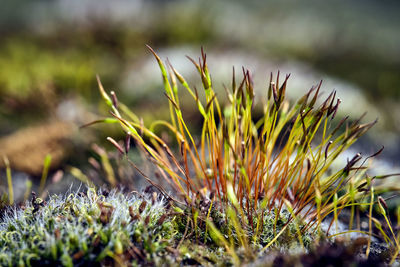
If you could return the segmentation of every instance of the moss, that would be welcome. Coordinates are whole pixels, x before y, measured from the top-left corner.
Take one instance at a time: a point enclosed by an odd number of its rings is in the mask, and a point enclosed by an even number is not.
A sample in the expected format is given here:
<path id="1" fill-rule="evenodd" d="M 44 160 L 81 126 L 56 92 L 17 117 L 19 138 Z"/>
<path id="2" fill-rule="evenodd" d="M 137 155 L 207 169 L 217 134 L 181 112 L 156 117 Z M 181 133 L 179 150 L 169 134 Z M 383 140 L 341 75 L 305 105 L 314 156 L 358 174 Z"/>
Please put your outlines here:
<path id="1" fill-rule="evenodd" d="M 166 218 L 162 224 L 157 223 L 166 211 L 163 198 L 154 202 L 147 196 L 139 196 L 113 191 L 108 194 L 90 189 L 85 193 L 73 193 L 63 196 L 53 196 L 45 202 L 34 196 L 31 202 L 25 204 L 23 208 L 9 210 L 3 217 L 0 226 L 0 265 L 5 266 L 14 264 L 21 261 L 28 265 L 49 264 L 60 264 L 67 266 L 89 262 L 102 262 L 108 258 L 120 258 L 120 260 L 135 260 L 130 258 L 129 249 L 136 248 L 138 254 L 143 253 L 146 258 L 137 260 L 144 260 L 162 250 L 174 236 L 172 229 L 164 226 L 170 222 L 170 218 Z M 141 203 L 151 203 L 141 210 L 139 210 Z"/>
<path id="2" fill-rule="evenodd" d="M 86 193 L 70 193 L 63 196 L 53 195 L 46 201 L 33 195 L 31 201 L 25 203 L 20 207 L 7 208 L 0 222 L 0 265 L 5 266 L 19 265 L 24 266 L 55 265 L 69 266 L 91 264 L 106 265 L 110 262 L 136 265 L 149 264 L 160 265 L 179 262 L 183 265 L 200 264 L 205 266 L 233 264 L 232 259 L 221 246 L 212 239 L 204 217 L 208 212 L 199 212 L 197 224 L 194 224 L 194 211 L 202 210 L 191 206 L 173 206 L 162 197 L 155 194 L 125 193 L 115 190 L 108 192 L 89 188 Z M 226 223 L 226 215 L 217 208 L 212 208 L 209 217 L 218 227 L 221 232 L 226 238 L 230 237 L 232 242 L 239 243 L 237 235 Z M 260 240 L 253 244 L 255 248 L 260 248 L 274 236 L 273 229 L 275 218 L 271 216 L 266 216 Z M 283 249 L 289 248 L 297 242 L 293 237 L 295 230 L 293 221 L 287 231 L 274 246 Z M 280 230 L 289 217 L 287 212 L 283 211 L 280 215 L 276 230 Z M 239 247 L 237 252 L 243 260 L 247 260 Z M 303 235 L 312 239 L 313 235 Z"/>
<path id="3" fill-rule="evenodd" d="M 335 158 L 376 123 L 358 125 L 358 121 L 347 127 L 346 132 L 334 138 L 336 131 L 346 118 L 330 133 L 331 124 L 340 103 L 335 91 L 316 109 L 321 83 L 312 89 L 291 108 L 285 97 L 288 74 L 281 86 L 278 73 L 275 83 L 271 74 L 265 113 L 259 123 L 253 121 L 252 110 L 255 97 L 250 73 L 244 70 L 242 84 L 237 88 L 233 73 L 233 94 L 228 93 L 231 103 L 232 114 L 224 118 L 213 89 L 204 51 L 199 64 L 194 63 L 201 76 L 207 102 L 205 108 L 183 78 L 170 65 L 170 73 L 175 75 L 169 83 L 166 68 L 156 53 L 151 50 L 158 62 L 162 73 L 167 97 L 170 101 L 171 123 L 157 121 L 153 124 L 165 124 L 176 136 L 181 155 L 175 155 L 164 140 L 152 132 L 153 126 L 146 128 L 138 118 L 117 100 L 114 93 L 109 96 L 98 79 L 100 92 L 114 117 L 93 122 L 120 123 L 124 131 L 134 140 L 145 156 L 157 166 L 158 170 L 175 191 L 172 197 L 161 187 L 153 184 L 150 177 L 139 171 L 159 192 L 146 189 L 143 194 L 99 191 L 90 188 L 86 193 L 72 193 L 65 196 L 53 196 L 46 202 L 33 195 L 32 201 L 21 208 L 7 212 L 0 225 L 0 263 L 4 265 L 60 265 L 68 266 L 85 264 L 116 265 L 194 265 L 238 265 L 251 262 L 261 254 L 275 250 L 294 252 L 310 250 L 313 240 L 322 240 L 321 224 L 330 215 L 351 206 L 351 222 L 354 217 L 354 206 L 369 205 L 372 217 L 373 198 L 381 189 L 372 187 L 370 177 L 357 164 L 362 158 L 360 154 L 355 155 L 342 169 L 332 175 L 326 173 Z M 179 106 L 177 79 L 195 99 L 200 113 L 204 116 L 204 124 L 199 146 L 188 131 Z M 110 185 L 118 186 L 105 152 L 99 152 Z M 108 136 L 109 141 L 125 156 L 129 153 L 129 144 L 123 149 L 117 141 Z M 279 142 L 288 124 L 290 131 L 287 141 Z M 322 132 L 322 142 L 314 146 L 318 130 Z M 367 190 L 371 190 L 370 202 L 364 202 Z M 196 149 L 194 154 L 191 146 L 200 147 L 200 155 Z M 121 117 L 121 113 L 129 116 L 132 122 Z M 382 197 L 378 197 L 379 202 L 386 205 Z M 382 207 L 382 215 L 388 220 Z M 125 157 L 136 169 L 135 164 Z"/>

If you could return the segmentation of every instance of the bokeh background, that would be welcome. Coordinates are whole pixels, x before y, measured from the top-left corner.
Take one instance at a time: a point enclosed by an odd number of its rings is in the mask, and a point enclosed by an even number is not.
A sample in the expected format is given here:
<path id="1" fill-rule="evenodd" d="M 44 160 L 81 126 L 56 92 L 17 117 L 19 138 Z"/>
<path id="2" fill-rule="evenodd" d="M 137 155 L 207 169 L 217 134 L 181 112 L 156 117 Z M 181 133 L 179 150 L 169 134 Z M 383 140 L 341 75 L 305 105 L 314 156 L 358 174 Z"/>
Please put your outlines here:
<path id="1" fill-rule="evenodd" d="M 353 120 L 367 111 L 365 123 L 378 118 L 380 122 L 352 150 L 372 154 L 384 144 L 385 150 L 376 161 L 375 168 L 386 173 L 397 172 L 400 164 L 400 2 L 396 0 L 281 1 L 231 0 L 168 1 L 156 0 L 59 0 L 25 1 L 2 0 L 0 11 L 0 153 L 10 158 L 14 186 L 23 194 L 27 180 L 39 181 L 43 167 L 43 160 L 48 153 L 52 155 L 51 173 L 74 166 L 85 169 L 89 158 L 101 153 L 93 142 L 110 149 L 104 140 L 108 134 L 120 139 L 118 128 L 111 126 L 96 126 L 89 129 L 78 129 L 80 125 L 108 114 L 99 97 L 95 75 L 99 75 L 106 89 L 115 91 L 120 99 L 147 121 L 153 118 L 165 118 L 166 100 L 163 96 L 159 69 L 144 44 L 152 46 L 164 59 L 168 58 L 177 69 L 193 84 L 199 83 L 194 68 L 184 55 L 198 58 L 201 46 L 205 48 L 215 87 L 223 92 L 223 84 L 229 84 L 233 66 L 239 71 L 243 65 L 253 73 L 259 100 L 264 96 L 270 72 L 291 73 L 288 92 L 291 98 L 297 98 L 322 79 L 324 95 L 336 89 L 342 102 L 340 116 L 350 115 Z M 5 191 L 4 164 L 0 162 L 0 190 Z M 196 122 L 197 116 L 191 113 L 192 102 L 188 101 L 186 116 Z M 70 181 L 66 178 L 62 187 L 54 190 L 66 190 Z"/>

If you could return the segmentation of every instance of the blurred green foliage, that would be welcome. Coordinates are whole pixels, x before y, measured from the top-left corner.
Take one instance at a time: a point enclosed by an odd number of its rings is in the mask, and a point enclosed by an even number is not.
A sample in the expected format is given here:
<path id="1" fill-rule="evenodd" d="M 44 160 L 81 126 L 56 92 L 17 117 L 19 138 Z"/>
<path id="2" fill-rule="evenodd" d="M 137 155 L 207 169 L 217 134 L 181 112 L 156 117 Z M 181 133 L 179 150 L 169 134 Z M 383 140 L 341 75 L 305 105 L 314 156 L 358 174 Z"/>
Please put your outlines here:
<path id="1" fill-rule="evenodd" d="M 14 40 L 6 43 L 0 52 L 0 69 L 3 69 L 0 73 L 0 88 L 2 93 L 15 98 L 24 98 L 28 97 L 44 85 L 50 85 L 65 92 L 70 89 L 76 90 L 79 94 L 84 94 L 90 87 L 93 77 L 93 69 L 105 69 L 104 62 L 99 61 L 99 58 L 95 58 L 71 48 L 59 51 L 46 50 L 33 43 Z"/>

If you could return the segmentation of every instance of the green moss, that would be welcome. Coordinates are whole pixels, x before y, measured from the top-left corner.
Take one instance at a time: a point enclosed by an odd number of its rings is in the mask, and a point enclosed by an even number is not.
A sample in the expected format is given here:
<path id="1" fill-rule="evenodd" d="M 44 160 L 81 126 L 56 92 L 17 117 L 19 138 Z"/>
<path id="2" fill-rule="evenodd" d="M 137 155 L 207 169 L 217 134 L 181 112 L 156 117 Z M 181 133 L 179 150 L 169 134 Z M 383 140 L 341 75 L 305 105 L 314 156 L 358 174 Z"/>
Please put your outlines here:
<path id="1" fill-rule="evenodd" d="M 201 76 L 207 102 L 205 108 L 184 79 L 170 65 L 170 73 L 175 75 L 170 84 L 165 66 L 155 52 L 151 50 L 158 61 L 163 77 L 167 97 L 170 101 L 171 122 L 153 122 L 165 125 L 176 135 L 181 154 L 175 156 L 167 143 L 151 131 L 153 126 L 146 128 L 139 119 L 115 98 L 109 96 L 99 81 L 100 92 L 114 117 L 93 122 L 120 123 L 124 131 L 132 137 L 176 191 L 174 196 L 168 196 L 168 202 L 157 194 L 137 193 L 124 194 L 118 191 L 108 193 L 89 189 L 86 194 L 70 194 L 64 197 L 54 195 L 46 202 L 33 195 L 33 199 L 22 208 L 7 212 L 0 224 L 0 265 L 27 265 L 60 264 L 66 266 L 82 264 L 149 265 L 179 264 L 184 265 L 230 265 L 251 262 L 259 256 L 274 249 L 285 251 L 308 251 L 315 239 L 320 240 L 322 236 L 321 224 L 330 215 L 351 206 L 351 221 L 354 217 L 354 206 L 369 205 L 372 211 L 374 193 L 380 192 L 379 187 L 370 190 L 371 179 L 356 165 L 361 159 L 361 154 L 356 154 L 338 173 L 326 174 L 333 160 L 376 123 L 358 125 L 358 121 L 347 127 L 346 132 L 334 138 L 337 128 L 329 133 L 340 102 L 333 91 L 319 107 L 315 107 L 321 84 L 313 88 L 291 108 L 285 97 L 288 74 L 283 84 L 279 84 L 279 74 L 274 83 L 271 77 L 264 117 L 258 122 L 253 121 L 252 115 L 254 92 L 250 73 L 245 71 L 241 85 L 237 89 L 234 77 L 232 84 L 233 94 L 228 93 L 231 103 L 232 114 L 224 116 L 212 87 L 211 77 L 208 71 L 204 51 L 200 64 L 194 63 Z M 176 79 L 180 82 L 195 99 L 200 114 L 205 117 L 200 146 L 200 157 L 197 150 L 193 153 L 192 146 L 198 146 L 188 131 L 180 108 Z M 110 184 L 117 186 L 112 168 L 104 151 L 100 156 Z M 288 140 L 277 147 L 280 138 L 288 125 L 290 129 Z M 121 154 L 129 154 L 113 138 L 107 137 Z M 365 199 L 367 190 L 371 191 L 371 201 L 356 203 Z M 321 143 L 314 145 L 314 139 L 318 139 L 320 130 L 322 137 Z M 165 189 L 155 186 L 166 197 Z M 122 118 L 121 114 L 127 115 L 132 121 Z M 208 151 L 209 160 L 204 154 Z"/>
<path id="2" fill-rule="evenodd" d="M 174 232 L 163 225 L 170 222 L 171 218 L 166 218 L 163 224 L 156 224 L 162 215 L 166 212 L 163 200 L 158 200 L 143 209 L 139 210 L 141 203 L 152 203 L 148 196 L 139 197 L 132 194 L 124 194 L 114 191 L 108 194 L 97 193 L 93 189 L 89 189 L 86 194 L 76 194 L 72 193 L 63 197 L 59 196 L 53 196 L 46 202 L 34 197 L 32 201 L 22 208 L 8 211 L 1 221 L 0 228 L 0 265 L 13 265 L 21 260 L 28 265 L 42 264 L 46 262 L 68 266 L 71 262 L 75 264 L 85 262 L 101 262 L 108 258 L 125 258 L 128 248 L 135 247 L 140 251 L 151 256 L 162 250 L 174 236 Z"/>
<path id="3" fill-rule="evenodd" d="M 135 193 L 125 194 L 119 191 L 103 192 L 88 188 L 87 193 L 71 193 L 64 196 L 53 195 L 46 201 L 35 196 L 21 207 L 6 210 L 0 222 L 0 266 L 36 266 L 44 264 L 70 266 L 78 264 L 96 264 L 103 265 L 109 262 L 132 264 L 152 264 L 159 265 L 179 262 L 184 265 L 198 263 L 206 266 L 233 264 L 232 259 L 218 242 L 214 242 L 205 223 L 207 213 L 192 206 L 171 206 L 160 196 Z M 226 222 L 226 214 L 213 207 L 209 217 L 225 237 L 238 244 L 238 236 Z M 275 218 L 271 216 L 266 216 L 260 240 L 253 244 L 255 249 L 259 249 L 274 236 L 273 229 Z M 291 222 L 286 232 L 274 246 L 284 249 L 296 244 L 294 222 Z M 282 211 L 276 231 L 280 230 L 289 217 L 288 212 Z M 246 257 L 239 246 L 237 250 L 242 260 L 247 261 Z M 194 213 L 197 213 L 197 224 L 194 223 Z M 312 239 L 312 235 L 304 236 Z M 250 235 L 252 230 L 247 229 Z"/>

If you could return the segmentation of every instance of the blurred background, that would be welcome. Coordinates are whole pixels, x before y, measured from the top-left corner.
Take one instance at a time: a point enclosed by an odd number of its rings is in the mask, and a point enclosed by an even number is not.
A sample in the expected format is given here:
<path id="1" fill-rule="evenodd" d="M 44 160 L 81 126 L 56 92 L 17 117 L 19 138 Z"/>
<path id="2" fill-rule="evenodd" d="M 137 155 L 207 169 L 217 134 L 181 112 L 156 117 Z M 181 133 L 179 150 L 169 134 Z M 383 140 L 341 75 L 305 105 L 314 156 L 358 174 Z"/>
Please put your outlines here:
<path id="1" fill-rule="evenodd" d="M 212 1 L 146 0 L 59 0 L 25 1 L 3 0 L 0 11 L 0 155 L 6 155 L 11 163 L 14 185 L 22 196 L 28 180 L 39 181 L 42 174 L 44 158 L 50 153 L 52 157 L 50 172 L 54 181 L 61 178 L 59 170 L 64 171 L 72 166 L 84 169 L 88 166 L 96 168 L 96 159 L 101 159 L 102 149 L 91 144 L 96 143 L 112 150 L 104 140 L 109 135 L 123 139 L 117 126 L 96 126 L 79 130 L 79 126 L 108 114 L 99 97 L 95 75 L 99 75 L 106 90 L 114 90 L 119 98 L 146 121 L 156 118 L 165 118 L 167 102 L 163 96 L 160 75 L 156 62 L 144 45 L 149 44 L 164 59 L 168 58 L 174 66 L 193 85 L 200 83 L 194 68 L 184 56 L 199 57 L 201 45 L 205 49 L 215 88 L 223 93 L 223 84 L 230 84 L 233 66 L 239 71 L 243 65 L 253 73 L 259 100 L 265 95 L 270 72 L 291 73 L 288 91 L 289 97 L 296 99 L 322 79 L 324 96 L 336 89 L 343 102 L 338 116 L 350 115 L 353 120 L 368 111 L 363 121 L 368 122 L 378 118 L 380 122 L 352 149 L 371 155 L 384 144 L 385 150 L 376 160 L 375 168 L 386 173 L 398 172 L 400 154 L 400 2 L 396 0 L 281 1 L 231 0 Z M 3 193 L 6 186 L 3 160 L 1 160 L 0 188 Z M 65 178 L 54 191 L 68 189 L 70 180 Z M 187 117 L 197 118 L 190 113 L 193 102 L 187 101 Z"/>

